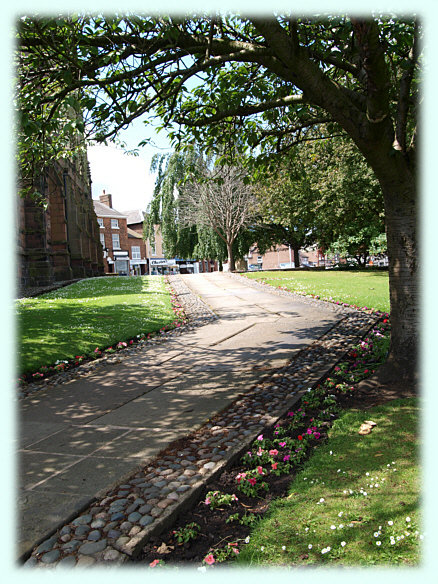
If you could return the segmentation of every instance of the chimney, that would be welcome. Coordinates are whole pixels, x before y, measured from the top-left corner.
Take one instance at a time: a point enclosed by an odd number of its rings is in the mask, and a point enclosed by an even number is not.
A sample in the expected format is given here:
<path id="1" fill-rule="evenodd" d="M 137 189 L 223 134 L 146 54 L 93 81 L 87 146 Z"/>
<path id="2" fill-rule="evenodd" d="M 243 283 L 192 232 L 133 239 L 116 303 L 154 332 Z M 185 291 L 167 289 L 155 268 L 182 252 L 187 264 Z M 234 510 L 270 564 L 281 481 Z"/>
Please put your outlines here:
<path id="1" fill-rule="evenodd" d="M 112 195 L 110 194 L 105 194 L 105 190 L 103 190 L 103 194 L 99 197 L 101 203 L 111 208 L 112 208 Z"/>

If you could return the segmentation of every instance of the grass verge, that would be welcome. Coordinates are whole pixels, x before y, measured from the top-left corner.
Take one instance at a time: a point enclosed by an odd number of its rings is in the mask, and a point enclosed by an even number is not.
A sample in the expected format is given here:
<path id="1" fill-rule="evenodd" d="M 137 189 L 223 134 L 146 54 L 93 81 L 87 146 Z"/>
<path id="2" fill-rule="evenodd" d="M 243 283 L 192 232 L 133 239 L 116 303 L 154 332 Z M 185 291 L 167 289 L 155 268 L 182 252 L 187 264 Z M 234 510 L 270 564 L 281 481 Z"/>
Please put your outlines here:
<path id="1" fill-rule="evenodd" d="M 388 272 L 380 271 L 359 270 L 349 271 L 326 270 L 322 271 L 299 271 L 279 273 L 275 272 L 259 272 L 242 274 L 247 278 L 260 281 L 267 284 L 305 295 L 309 295 L 334 302 L 347 303 L 352 306 L 373 308 L 383 312 L 389 312 L 389 281 Z"/>
<path id="2" fill-rule="evenodd" d="M 16 320 L 18 332 L 17 363 L 20 374 L 32 373 L 43 367 L 53 366 L 58 362 L 92 354 L 96 348 L 103 349 L 140 335 L 158 331 L 176 320 L 169 292 L 161 276 L 126 278 L 91 278 L 34 298 L 23 298 L 16 302 Z"/>
<path id="3" fill-rule="evenodd" d="M 242 549 L 234 565 L 243 567 L 308 565 L 321 566 L 419 565 L 421 534 L 419 505 L 420 491 L 419 448 L 419 398 L 393 400 L 384 405 L 374 407 L 366 412 L 350 410 L 342 411 L 329 432 L 329 441 L 315 450 L 291 485 L 288 497 L 274 500 L 268 513 L 253 530 L 248 544 Z M 369 435 L 359 435 L 358 431 L 364 420 L 371 420 L 377 423 Z"/>

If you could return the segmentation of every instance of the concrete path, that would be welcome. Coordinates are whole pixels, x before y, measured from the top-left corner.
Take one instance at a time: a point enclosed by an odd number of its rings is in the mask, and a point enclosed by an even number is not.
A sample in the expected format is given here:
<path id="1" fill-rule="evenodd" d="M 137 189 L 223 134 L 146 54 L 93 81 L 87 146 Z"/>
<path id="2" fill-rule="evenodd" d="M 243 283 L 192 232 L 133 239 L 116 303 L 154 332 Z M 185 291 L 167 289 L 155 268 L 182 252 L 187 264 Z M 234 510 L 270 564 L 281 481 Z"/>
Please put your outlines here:
<path id="1" fill-rule="evenodd" d="M 283 366 L 297 352 L 310 344 L 343 318 L 340 314 L 324 308 L 250 288 L 224 274 L 186 275 L 183 281 L 219 315 L 219 320 L 125 359 L 124 361 L 65 384 L 50 388 L 19 402 L 19 452 L 18 557 L 25 553 L 57 526 L 87 506 L 93 497 L 146 463 L 168 444 L 198 428 L 207 420 L 257 383 L 270 368 Z"/>

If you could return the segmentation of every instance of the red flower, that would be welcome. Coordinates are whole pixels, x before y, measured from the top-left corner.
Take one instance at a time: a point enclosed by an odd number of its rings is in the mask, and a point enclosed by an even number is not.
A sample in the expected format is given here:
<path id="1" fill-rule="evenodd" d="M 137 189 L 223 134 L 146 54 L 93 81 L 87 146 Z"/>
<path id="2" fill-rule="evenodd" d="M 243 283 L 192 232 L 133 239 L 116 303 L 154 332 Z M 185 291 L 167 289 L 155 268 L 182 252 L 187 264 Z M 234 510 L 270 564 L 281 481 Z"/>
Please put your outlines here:
<path id="1" fill-rule="evenodd" d="M 298 435 L 298 440 L 301 440 L 299 441 L 303 440 L 303 436 L 302 435 Z"/>

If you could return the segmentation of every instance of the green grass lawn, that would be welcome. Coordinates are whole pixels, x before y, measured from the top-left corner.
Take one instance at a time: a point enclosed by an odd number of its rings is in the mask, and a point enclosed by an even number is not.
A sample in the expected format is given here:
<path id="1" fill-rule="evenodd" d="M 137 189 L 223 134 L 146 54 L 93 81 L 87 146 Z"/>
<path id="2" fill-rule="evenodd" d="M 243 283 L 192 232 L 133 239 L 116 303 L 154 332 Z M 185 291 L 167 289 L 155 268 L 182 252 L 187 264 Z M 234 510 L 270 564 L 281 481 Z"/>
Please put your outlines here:
<path id="1" fill-rule="evenodd" d="M 330 299 L 362 307 L 372 308 L 385 312 L 390 312 L 389 299 L 389 283 L 388 272 L 360 270 L 348 271 L 326 270 L 320 271 L 268 272 L 258 272 L 245 274 L 249 279 L 259 280 L 276 287 L 283 287 L 289 290 L 307 294 L 319 295 L 323 299 Z"/>
<path id="2" fill-rule="evenodd" d="M 87 355 L 94 351 L 96 347 L 103 349 L 121 341 L 136 337 L 140 333 L 146 334 L 157 331 L 174 320 L 170 297 L 162 277 L 138 277 L 90 278 L 38 297 L 21 299 L 16 302 L 16 319 L 18 335 L 18 366 L 20 374 L 37 371 L 40 367 L 54 365 L 57 360 L 70 359 L 80 355 Z"/>
<path id="3" fill-rule="evenodd" d="M 342 411 L 329 433 L 329 442 L 317 448 L 291 484 L 288 497 L 274 500 L 267 516 L 258 522 L 251 534 L 249 543 L 242 547 L 234 565 L 251 567 L 266 566 L 322 566 L 417 565 L 420 560 L 420 545 L 422 537 L 419 508 L 420 490 L 419 449 L 419 398 L 392 401 L 364 412 L 349 410 Z M 362 436 L 357 433 L 364 420 L 372 420 L 377 424 L 369 435 Z"/>

